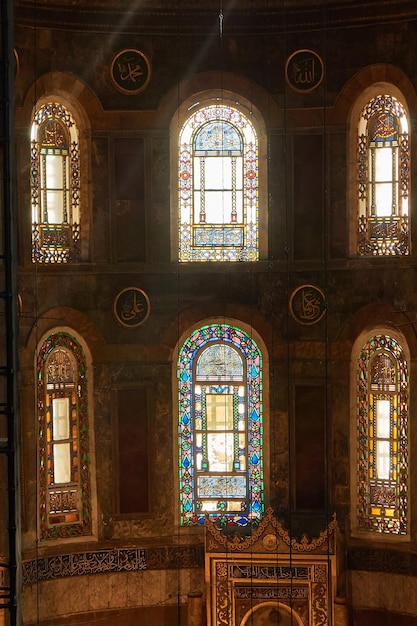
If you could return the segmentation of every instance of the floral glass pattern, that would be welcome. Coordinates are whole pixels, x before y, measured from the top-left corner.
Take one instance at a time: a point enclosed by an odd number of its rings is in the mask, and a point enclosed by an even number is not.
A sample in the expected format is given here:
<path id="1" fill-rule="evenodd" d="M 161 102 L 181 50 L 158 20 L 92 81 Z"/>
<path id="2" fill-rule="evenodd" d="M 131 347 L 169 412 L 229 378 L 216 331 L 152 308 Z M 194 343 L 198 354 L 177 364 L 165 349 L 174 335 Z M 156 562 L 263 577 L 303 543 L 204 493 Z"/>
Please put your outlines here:
<path id="1" fill-rule="evenodd" d="M 56 102 L 49 102 L 37 110 L 33 120 L 31 132 L 31 193 L 32 215 L 32 258 L 33 262 L 52 263 L 65 263 L 79 259 L 80 217 L 80 164 L 78 130 L 73 116 L 64 105 Z"/>
<path id="2" fill-rule="evenodd" d="M 259 519 L 264 510 L 262 398 L 262 355 L 254 340 L 239 328 L 225 324 L 211 324 L 194 331 L 184 343 L 179 353 L 178 366 L 179 406 L 179 477 L 180 521 L 183 526 L 203 523 L 206 514 L 227 524 L 244 525 Z"/>
<path id="3" fill-rule="evenodd" d="M 406 112 L 402 104 L 391 95 L 379 95 L 368 102 L 361 114 L 358 127 L 358 251 L 360 255 L 376 256 L 405 255 L 410 253 L 409 228 L 409 187 L 410 167 L 409 124 Z"/>
<path id="4" fill-rule="evenodd" d="M 379 334 L 370 338 L 363 347 L 359 355 L 357 372 L 358 450 L 357 482 L 358 494 L 357 521 L 358 529 L 390 534 L 403 535 L 407 533 L 408 469 L 408 405 L 409 383 L 407 364 L 403 349 L 395 339 L 387 335 Z"/>
<path id="5" fill-rule="evenodd" d="M 64 538 L 82 535 L 89 535 L 92 531 L 90 474 L 87 371 L 85 355 L 78 341 L 67 332 L 58 332 L 50 335 L 44 342 L 38 355 L 37 366 L 39 442 L 40 525 L 41 539 Z"/>
<path id="6" fill-rule="evenodd" d="M 258 194 L 258 141 L 254 127 L 247 117 L 235 107 L 222 104 L 214 104 L 199 108 L 190 115 L 179 134 L 179 260 L 184 262 L 199 261 L 256 261 L 259 257 Z"/>

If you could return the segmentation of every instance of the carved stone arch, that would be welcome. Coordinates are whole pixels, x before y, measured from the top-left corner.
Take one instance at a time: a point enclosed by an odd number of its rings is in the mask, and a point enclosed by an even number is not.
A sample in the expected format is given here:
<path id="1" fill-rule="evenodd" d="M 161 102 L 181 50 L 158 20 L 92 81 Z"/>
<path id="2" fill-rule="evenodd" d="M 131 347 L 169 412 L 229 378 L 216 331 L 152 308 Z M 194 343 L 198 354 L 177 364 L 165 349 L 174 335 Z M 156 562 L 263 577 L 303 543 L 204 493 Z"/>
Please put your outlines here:
<path id="1" fill-rule="evenodd" d="M 281 602 L 267 601 L 257 605 L 246 613 L 240 623 L 240 626 L 303 626 L 303 622 L 297 612 L 292 608 Z"/>

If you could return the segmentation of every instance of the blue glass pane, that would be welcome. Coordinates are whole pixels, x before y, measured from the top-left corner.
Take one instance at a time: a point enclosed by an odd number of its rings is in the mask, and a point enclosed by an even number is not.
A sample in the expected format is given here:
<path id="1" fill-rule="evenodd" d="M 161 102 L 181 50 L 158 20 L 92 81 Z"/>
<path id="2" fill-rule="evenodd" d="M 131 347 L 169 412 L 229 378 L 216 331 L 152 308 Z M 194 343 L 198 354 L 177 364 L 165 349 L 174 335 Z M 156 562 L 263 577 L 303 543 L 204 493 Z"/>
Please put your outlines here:
<path id="1" fill-rule="evenodd" d="M 236 152 L 238 153 L 242 151 L 242 140 L 239 132 L 233 125 L 224 121 L 216 120 L 207 123 L 199 129 L 194 139 L 194 150 L 199 151 L 210 152 L 214 151 L 218 153 L 231 152 Z"/>
<path id="2" fill-rule="evenodd" d="M 244 239 L 244 231 L 242 227 L 235 226 L 227 228 L 228 227 L 216 227 L 194 227 L 193 231 L 194 235 L 194 246 L 201 246 L 211 245 L 216 246 L 221 245 L 228 246 L 242 246 Z"/>
<path id="3" fill-rule="evenodd" d="M 216 378 L 243 377 L 243 365 L 241 357 L 232 347 L 222 344 L 216 344 L 209 347 L 203 351 L 198 360 L 196 370 L 197 376 L 203 376 L 211 379 Z"/>

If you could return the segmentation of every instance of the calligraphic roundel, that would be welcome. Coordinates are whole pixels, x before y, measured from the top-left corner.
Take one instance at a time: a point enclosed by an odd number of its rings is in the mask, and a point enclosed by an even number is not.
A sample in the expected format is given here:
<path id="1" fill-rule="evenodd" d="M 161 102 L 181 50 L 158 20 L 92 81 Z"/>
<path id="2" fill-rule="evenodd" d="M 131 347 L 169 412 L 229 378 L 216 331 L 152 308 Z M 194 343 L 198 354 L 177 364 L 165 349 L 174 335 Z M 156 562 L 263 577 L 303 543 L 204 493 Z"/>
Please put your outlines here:
<path id="1" fill-rule="evenodd" d="M 128 287 L 119 292 L 114 301 L 113 311 L 117 322 L 126 328 L 134 328 L 144 323 L 148 317 L 150 312 L 150 303 L 147 294 L 142 290 L 136 287 Z"/>
<path id="2" fill-rule="evenodd" d="M 320 56 L 314 51 L 306 49 L 302 49 L 291 54 L 287 60 L 285 70 L 285 76 L 287 84 L 295 91 L 302 93 L 308 93 L 312 91 L 320 85 L 324 77 L 324 65 Z"/>
<path id="3" fill-rule="evenodd" d="M 115 87 L 121 92 L 127 95 L 135 95 L 145 90 L 149 83 L 151 76 L 151 66 L 148 57 L 141 51 L 134 49 L 126 49 L 117 53 L 114 57 L 111 65 L 110 72 L 111 79 Z"/>
<path id="4" fill-rule="evenodd" d="M 312 325 L 317 323 L 324 317 L 326 310 L 326 303 L 324 293 L 319 287 L 309 284 L 305 284 L 295 289 L 291 296 L 289 304 L 290 312 L 294 320 L 300 324 L 305 325 Z"/>

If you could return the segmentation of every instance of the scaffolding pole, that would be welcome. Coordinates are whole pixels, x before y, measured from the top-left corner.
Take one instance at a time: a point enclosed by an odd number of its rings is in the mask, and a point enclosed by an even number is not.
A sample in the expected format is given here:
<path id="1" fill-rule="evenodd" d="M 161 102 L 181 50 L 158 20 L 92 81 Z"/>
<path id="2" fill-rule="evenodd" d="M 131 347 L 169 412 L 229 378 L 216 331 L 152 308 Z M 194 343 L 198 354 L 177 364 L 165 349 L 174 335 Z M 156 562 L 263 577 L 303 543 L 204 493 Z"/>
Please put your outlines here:
<path id="1" fill-rule="evenodd" d="M 0 110 L 0 173 L 1 177 L 0 206 L 0 304 L 1 317 L 4 321 L 4 328 L 0 341 L 0 474 L 3 486 L 7 486 L 7 493 L 2 492 L 0 519 L 0 620 L 7 626 L 21 626 L 20 600 L 21 596 L 20 529 L 20 511 L 18 457 L 19 447 L 17 375 L 18 371 L 17 309 L 18 305 L 17 278 L 17 238 L 15 190 L 15 169 L 14 86 L 17 68 L 14 52 L 14 37 L 13 0 L 1 0 L 0 5 Z"/>

